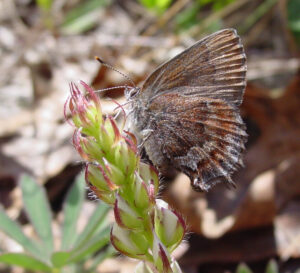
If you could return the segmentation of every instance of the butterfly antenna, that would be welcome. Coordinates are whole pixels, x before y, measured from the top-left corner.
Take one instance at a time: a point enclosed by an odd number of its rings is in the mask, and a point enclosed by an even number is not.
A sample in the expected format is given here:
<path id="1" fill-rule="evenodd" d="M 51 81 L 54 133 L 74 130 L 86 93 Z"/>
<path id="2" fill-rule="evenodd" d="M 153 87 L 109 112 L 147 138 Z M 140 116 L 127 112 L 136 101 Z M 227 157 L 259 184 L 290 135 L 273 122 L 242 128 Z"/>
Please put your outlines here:
<path id="1" fill-rule="evenodd" d="M 129 86 L 114 86 L 116 87 L 112 87 L 96 90 L 94 91 L 96 92 L 102 92 L 110 90 L 124 88 L 125 89 Z"/>
<path id="2" fill-rule="evenodd" d="M 95 56 L 95 59 L 101 64 L 107 67 L 108 68 L 109 68 L 123 76 L 123 77 L 129 81 L 132 85 L 132 86 L 136 88 L 136 86 L 132 79 L 130 77 L 123 73 L 118 70 L 112 66 L 105 62 L 97 56 Z"/>

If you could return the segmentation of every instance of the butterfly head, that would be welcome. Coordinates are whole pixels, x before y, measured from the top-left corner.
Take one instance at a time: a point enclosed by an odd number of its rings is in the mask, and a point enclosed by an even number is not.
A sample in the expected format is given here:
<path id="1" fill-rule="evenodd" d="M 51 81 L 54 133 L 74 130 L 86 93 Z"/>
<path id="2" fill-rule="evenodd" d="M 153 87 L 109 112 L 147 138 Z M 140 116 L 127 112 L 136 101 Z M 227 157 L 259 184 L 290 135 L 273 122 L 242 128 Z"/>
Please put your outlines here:
<path id="1" fill-rule="evenodd" d="M 134 87 L 130 86 L 129 86 L 125 88 L 125 96 L 128 101 L 132 100 L 140 91 L 140 88 L 135 86 Z"/>

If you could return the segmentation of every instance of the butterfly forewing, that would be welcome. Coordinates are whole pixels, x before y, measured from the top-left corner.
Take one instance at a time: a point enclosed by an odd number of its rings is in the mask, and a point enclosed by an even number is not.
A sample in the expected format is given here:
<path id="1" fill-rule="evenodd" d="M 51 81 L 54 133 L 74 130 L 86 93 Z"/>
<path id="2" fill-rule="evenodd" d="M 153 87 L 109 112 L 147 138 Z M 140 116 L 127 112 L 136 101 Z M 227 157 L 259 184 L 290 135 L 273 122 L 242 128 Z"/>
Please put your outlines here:
<path id="1" fill-rule="evenodd" d="M 246 59 L 240 39 L 234 29 L 226 29 L 215 33 L 201 40 L 194 45 L 161 66 L 151 74 L 144 84 L 142 90 L 141 95 L 151 100 L 160 95 L 167 93 L 177 92 L 183 95 L 190 96 L 197 96 L 222 99 L 237 106 L 241 104 L 246 83 L 245 79 L 246 71 Z"/>

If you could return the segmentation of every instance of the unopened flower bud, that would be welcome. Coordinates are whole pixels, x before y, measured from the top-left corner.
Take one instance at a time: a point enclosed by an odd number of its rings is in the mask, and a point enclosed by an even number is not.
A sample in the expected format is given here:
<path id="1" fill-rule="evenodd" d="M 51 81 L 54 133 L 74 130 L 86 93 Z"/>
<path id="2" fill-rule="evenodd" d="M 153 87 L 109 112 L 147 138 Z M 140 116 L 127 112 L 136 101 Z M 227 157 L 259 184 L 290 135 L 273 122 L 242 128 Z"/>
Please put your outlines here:
<path id="1" fill-rule="evenodd" d="M 124 174 L 129 175 L 133 173 L 136 168 L 137 164 L 138 156 L 137 158 L 136 152 L 133 148 L 126 143 L 124 139 L 119 144 L 115 151 L 115 159 L 116 163 L 120 168 L 123 172 Z"/>
<path id="2" fill-rule="evenodd" d="M 85 130 L 93 130 L 99 126 L 102 122 L 102 114 L 100 105 L 100 101 L 98 97 L 93 90 L 93 89 L 83 82 L 81 82 L 85 89 L 88 93 L 88 95 L 83 94 L 79 89 L 78 86 L 72 83 L 70 86 L 71 95 L 70 99 L 66 102 L 65 107 L 65 117 L 66 115 L 66 111 L 67 105 L 70 110 L 74 124 L 78 128 L 83 128 L 83 132 L 85 133 Z"/>
<path id="3" fill-rule="evenodd" d="M 179 245 L 183 238 L 186 230 L 185 224 L 181 216 L 180 216 L 174 211 L 170 209 L 167 203 L 162 200 L 157 199 L 155 209 L 155 217 L 154 224 L 156 233 L 161 241 L 171 252 Z"/>
<path id="4" fill-rule="evenodd" d="M 146 210 L 144 209 L 150 210 L 152 207 L 152 201 L 155 199 L 150 197 L 149 192 L 150 190 L 146 183 L 142 180 L 138 173 L 135 174 L 134 187 L 133 186 L 134 194 L 134 205 L 141 210 Z"/>
<path id="5" fill-rule="evenodd" d="M 81 133 L 79 133 L 75 136 L 74 134 L 73 143 L 76 149 L 80 154 L 83 158 L 91 162 L 96 161 L 101 161 L 104 155 L 103 150 L 99 149 L 99 145 L 93 137 L 82 136 Z"/>
<path id="6" fill-rule="evenodd" d="M 115 223 L 112 228 L 111 231 L 111 241 L 114 247 L 120 252 L 125 255 L 133 258 L 147 260 L 149 245 L 148 241 L 145 238 L 143 234 L 136 231 L 130 231 L 132 230 L 122 228 Z"/>
<path id="7" fill-rule="evenodd" d="M 139 230 L 143 230 L 144 225 L 143 220 L 121 196 L 117 194 L 117 195 L 114 208 L 114 213 L 116 221 L 117 222 L 119 226 L 129 229 Z"/>
<path id="8" fill-rule="evenodd" d="M 113 205 L 115 202 L 115 193 L 112 191 L 102 191 L 98 189 L 98 188 L 91 184 L 88 184 L 90 188 L 99 199 L 106 203 L 110 205 Z"/>
<path id="9" fill-rule="evenodd" d="M 142 179 L 148 184 L 152 184 L 154 188 L 154 193 L 152 193 L 156 196 L 158 192 L 159 188 L 159 179 L 157 170 L 152 166 L 151 165 L 140 162 L 139 165 L 139 173 Z"/>
<path id="10" fill-rule="evenodd" d="M 118 187 L 110 177 L 104 169 L 100 164 L 95 165 L 93 164 L 88 164 L 86 167 L 86 171 L 85 173 L 86 177 L 86 181 L 90 183 L 101 191 L 107 191 L 107 192 L 116 190 Z"/>
<path id="11" fill-rule="evenodd" d="M 114 120 L 110 117 L 107 117 L 102 125 L 100 129 L 99 138 L 101 145 L 101 147 L 108 155 L 113 154 L 112 150 L 116 148 L 116 143 L 118 143 L 120 139 L 121 136 L 119 131 L 116 125 Z M 109 160 L 112 158 L 106 158 Z"/>
<path id="12" fill-rule="evenodd" d="M 103 158 L 103 162 L 104 162 L 103 168 L 106 174 L 110 179 L 112 181 L 117 185 L 121 185 L 123 184 L 125 180 L 125 176 L 124 175 L 120 169 L 119 166 L 113 164 L 107 161 L 106 158 Z"/>

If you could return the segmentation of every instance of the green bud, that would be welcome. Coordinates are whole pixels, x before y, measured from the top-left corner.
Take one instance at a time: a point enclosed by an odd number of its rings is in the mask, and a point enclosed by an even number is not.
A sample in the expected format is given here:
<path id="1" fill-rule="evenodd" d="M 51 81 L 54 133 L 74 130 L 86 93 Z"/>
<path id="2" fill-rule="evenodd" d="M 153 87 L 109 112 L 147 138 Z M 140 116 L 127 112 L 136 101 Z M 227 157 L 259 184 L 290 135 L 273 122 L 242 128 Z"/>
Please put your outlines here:
<path id="1" fill-rule="evenodd" d="M 159 188 L 159 180 L 157 170 L 152 166 L 151 165 L 140 162 L 139 165 L 139 175 L 141 176 L 142 180 L 146 182 L 148 185 L 151 184 L 154 186 L 154 196 L 156 196 L 158 192 Z"/>
<path id="2" fill-rule="evenodd" d="M 98 188 L 92 185 L 89 185 L 90 189 L 94 192 L 99 199 L 106 203 L 110 205 L 114 205 L 115 201 L 115 193 L 111 191 L 110 192 L 104 191 L 99 190 Z"/>
<path id="3" fill-rule="evenodd" d="M 147 260 L 149 245 L 143 234 L 136 231 L 130 231 L 132 230 L 122 228 L 115 223 L 112 228 L 111 231 L 111 242 L 116 249 L 123 254 L 130 257 L 138 259 Z"/>
<path id="4" fill-rule="evenodd" d="M 117 194 L 114 209 L 114 213 L 116 221 L 117 222 L 119 226 L 129 229 L 139 230 L 143 230 L 144 226 L 144 221 L 129 205 L 121 196 Z"/>
<path id="5" fill-rule="evenodd" d="M 104 166 L 104 170 L 106 174 L 110 179 L 114 183 L 119 186 L 123 184 L 126 179 L 124 175 L 120 169 L 119 166 L 113 164 L 109 162 L 104 158 L 103 157 Z"/>
<path id="6" fill-rule="evenodd" d="M 121 170 L 122 170 L 125 175 L 129 175 L 135 171 L 137 165 L 138 157 L 136 153 L 133 148 L 131 148 L 124 140 L 120 142 L 118 146 L 115 150 L 115 159 L 116 163 Z"/>
<path id="7" fill-rule="evenodd" d="M 161 241 L 168 249 L 171 252 L 179 245 L 182 240 L 184 236 L 186 227 L 182 218 L 174 211 L 170 210 L 168 204 L 162 200 L 158 199 L 157 198 L 155 208 L 155 219 L 154 221 L 155 231 L 157 235 Z"/>
<path id="8" fill-rule="evenodd" d="M 133 186 L 134 194 L 134 203 L 135 207 L 140 209 L 141 210 L 146 210 L 144 209 L 150 210 L 152 206 L 151 201 L 146 183 L 142 180 L 138 173 L 135 174 L 134 187 Z"/>
<path id="9" fill-rule="evenodd" d="M 91 162 L 96 160 L 101 162 L 104 155 L 104 154 L 100 148 L 99 150 L 99 145 L 96 140 L 92 137 L 81 137 L 81 139 L 80 144 L 85 154 L 87 154 Z"/>
<path id="10" fill-rule="evenodd" d="M 96 187 L 99 191 L 104 192 L 108 192 L 116 190 L 119 187 L 110 179 L 110 175 L 105 172 L 104 168 L 100 165 L 88 164 L 86 167 L 86 181 Z"/>

